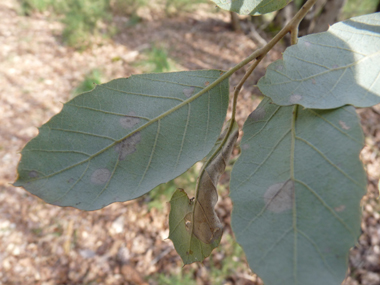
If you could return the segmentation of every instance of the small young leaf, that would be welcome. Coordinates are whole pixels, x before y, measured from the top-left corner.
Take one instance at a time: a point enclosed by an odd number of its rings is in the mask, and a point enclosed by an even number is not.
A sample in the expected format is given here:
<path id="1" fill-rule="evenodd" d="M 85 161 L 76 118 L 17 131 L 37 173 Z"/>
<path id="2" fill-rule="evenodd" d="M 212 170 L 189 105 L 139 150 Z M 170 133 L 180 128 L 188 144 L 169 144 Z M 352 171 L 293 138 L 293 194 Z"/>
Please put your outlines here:
<path id="1" fill-rule="evenodd" d="M 275 104 L 284 106 L 298 104 L 307 108 L 324 109 L 331 109 L 349 104 L 358 107 L 368 107 L 380 103 L 380 12 L 350 19 L 333 25 L 327 32 L 301 37 L 297 44 L 287 48 L 283 55 L 283 60 L 279 60 L 268 66 L 266 74 L 257 84 L 263 94 L 271 98 Z"/>
<path id="2" fill-rule="evenodd" d="M 207 155 L 217 139 L 225 118 L 229 96 L 228 79 L 205 93 L 204 88 L 220 77 L 220 70 L 205 70 L 168 73 L 138 75 L 115 80 L 98 86 L 92 91 L 78 96 L 65 104 L 61 112 L 40 128 L 38 136 L 30 141 L 22 151 L 22 156 L 18 169 L 19 176 L 14 186 L 21 186 L 49 203 L 61 206 L 71 206 L 85 210 L 95 210 L 117 201 L 124 201 L 136 198 L 146 193 L 158 185 L 176 177 Z"/>
<path id="3" fill-rule="evenodd" d="M 211 0 L 218 6 L 222 9 L 235 12 L 242 15 L 257 15 L 269 13 L 277 10 L 281 9 L 287 5 L 292 0 L 275 0 L 277 1 L 269 0 Z"/>
<path id="4" fill-rule="evenodd" d="M 224 171 L 238 136 L 238 128 L 236 122 L 227 140 L 222 149 L 211 161 L 205 169 L 204 173 L 200 177 L 196 197 L 190 200 L 184 190 L 178 189 L 173 195 L 170 202 L 171 206 L 169 217 L 169 237 L 172 241 L 178 253 L 185 264 L 202 261 L 209 256 L 213 249 L 219 245 L 223 230 L 223 226 L 215 212 L 215 208 L 218 198 L 216 186 L 221 175 Z"/>
<path id="5" fill-rule="evenodd" d="M 349 250 L 355 243 L 360 233 L 360 201 L 366 190 L 366 175 L 359 154 L 364 144 L 364 139 L 358 116 L 351 105 L 332 110 L 321 110 L 305 109 L 299 106 L 281 107 L 272 103 L 267 97 L 248 118 L 243 128 L 244 136 L 241 142 L 241 155 L 235 164 L 231 175 L 230 194 L 234 206 L 232 216 L 232 227 L 238 242 L 242 247 L 252 270 L 262 278 L 265 284 L 271 285 L 296 284 L 309 285 L 332 284 L 341 284 L 347 270 L 347 259 Z"/>

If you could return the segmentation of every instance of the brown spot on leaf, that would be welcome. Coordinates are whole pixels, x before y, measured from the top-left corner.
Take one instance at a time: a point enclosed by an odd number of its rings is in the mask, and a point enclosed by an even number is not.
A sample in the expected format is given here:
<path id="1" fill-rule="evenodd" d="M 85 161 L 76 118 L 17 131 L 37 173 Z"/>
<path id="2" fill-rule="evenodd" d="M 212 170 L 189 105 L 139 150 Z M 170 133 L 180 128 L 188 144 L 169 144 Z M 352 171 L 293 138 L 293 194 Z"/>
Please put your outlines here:
<path id="1" fill-rule="evenodd" d="M 188 98 L 192 96 L 195 89 L 194 87 L 190 87 L 188 88 L 184 88 L 183 91 L 184 95 Z"/>
<path id="2" fill-rule="evenodd" d="M 210 84 L 209 81 L 207 81 L 203 84 L 206 86 L 208 86 Z"/>
<path id="3" fill-rule="evenodd" d="M 108 169 L 104 168 L 100 168 L 100 169 L 95 170 L 91 176 L 91 182 L 94 184 L 105 184 L 109 179 L 111 175 L 111 173 Z"/>
<path id="4" fill-rule="evenodd" d="M 250 145 L 248 144 L 244 144 L 240 147 L 244 150 L 248 150 L 250 147 Z"/>
<path id="5" fill-rule="evenodd" d="M 298 94 L 293 94 L 292 96 L 291 94 L 289 101 L 291 104 L 295 104 L 301 100 L 302 98 L 302 96 Z"/>
<path id="6" fill-rule="evenodd" d="M 262 120 L 265 116 L 266 112 L 264 108 L 260 107 L 259 107 L 250 114 L 249 117 L 255 121 Z"/>
<path id="7" fill-rule="evenodd" d="M 30 171 L 28 174 L 30 178 L 35 178 L 39 177 L 38 172 L 33 170 L 34 171 Z"/>
<path id="8" fill-rule="evenodd" d="M 345 210 L 346 206 L 345 205 L 341 205 L 339 206 L 335 208 L 334 208 L 336 212 L 341 212 Z"/>
<path id="9" fill-rule="evenodd" d="M 316 79 L 314 78 L 311 79 L 312 83 L 312 84 L 316 84 Z"/>
<path id="10" fill-rule="evenodd" d="M 266 191 L 263 197 L 266 204 L 267 209 L 272 212 L 276 213 L 280 213 L 293 207 L 294 191 L 294 183 L 292 180 L 288 180 L 283 183 L 279 183 L 271 185 Z"/>
<path id="11" fill-rule="evenodd" d="M 119 121 L 123 128 L 125 128 L 129 129 L 133 127 L 140 122 L 140 119 L 136 117 L 134 112 L 130 112 L 128 115 L 123 117 L 119 119 Z"/>
<path id="12" fill-rule="evenodd" d="M 127 156 L 127 155 L 131 154 L 136 151 L 136 145 L 141 141 L 141 137 L 140 132 L 136 132 L 136 133 L 129 137 L 123 140 L 115 146 L 115 150 L 118 154 L 119 152 L 119 160 L 124 160 Z"/>
<path id="13" fill-rule="evenodd" d="M 184 223 L 185 221 L 185 226 L 186 230 L 190 233 L 192 229 L 191 226 L 191 215 L 190 217 L 189 214 L 192 215 L 191 214 L 190 212 L 188 215 L 185 216 Z"/>
<path id="14" fill-rule="evenodd" d="M 347 125 L 345 122 L 341 121 L 339 121 L 340 126 L 345 130 L 349 130 L 351 128 L 348 126 Z"/>

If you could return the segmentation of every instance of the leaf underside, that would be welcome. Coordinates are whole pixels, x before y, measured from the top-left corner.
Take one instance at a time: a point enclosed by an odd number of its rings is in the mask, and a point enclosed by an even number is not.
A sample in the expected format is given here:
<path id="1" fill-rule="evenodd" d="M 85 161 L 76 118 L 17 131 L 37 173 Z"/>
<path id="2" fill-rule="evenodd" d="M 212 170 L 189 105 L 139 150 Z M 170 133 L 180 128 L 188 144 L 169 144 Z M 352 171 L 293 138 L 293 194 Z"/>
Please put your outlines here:
<path id="1" fill-rule="evenodd" d="M 360 122 L 354 108 L 350 106 L 332 110 L 319 110 L 305 109 L 297 106 L 283 107 L 273 104 L 267 97 L 248 118 L 243 128 L 244 136 L 241 142 L 242 152 L 232 171 L 230 187 L 230 195 L 234 205 L 232 216 L 232 227 L 238 242 L 242 246 L 252 270 L 262 278 L 265 284 L 301 284 L 305 285 L 340 284 L 345 277 L 349 249 L 354 245 L 360 232 L 360 201 L 366 190 L 366 176 L 359 155 L 364 143 Z"/>
<path id="2" fill-rule="evenodd" d="M 258 86 L 263 93 L 272 99 L 275 104 L 284 106 L 298 104 L 307 108 L 322 109 L 331 109 L 349 104 L 358 107 L 368 107 L 380 103 L 380 13 L 357 17 L 332 25 L 327 32 L 310 35 L 300 38 L 298 44 L 288 47 L 283 55 L 283 60 L 279 60 L 269 65 L 265 76 L 260 79 Z"/>
<path id="3" fill-rule="evenodd" d="M 30 141 L 21 152 L 22 157 L 18 167 L 19 176 L 14 185 L 20 186 L 49 203 L 61 206 L 71 206 L 85 210 L 97 210 L 113 202 L 130 200 L 145 194 L 156 186 L 175 178 L 205 156 L 211 149 L 217 139 L 225 118 L 229 96 L 228 79 L 207 92 L 201 91 L 221 75 L 220 70 L 204 70 L 169 73 L 138 75 L 115 80 L 98 86 L 92 91 L 78 96 L 65 104 L 62 111 L 39 129 L 39 135 Z"/>
<path id="4" fill-rule="evenodd" d="M 237 13 L 241 15 L 259 15 L 269 13 L 281 9 L 287 5 L 292 0 L 211 0 L 218 6 L 223 9 L 228 11 L 232 11 Z"/>
<path id="5" fill-rule="evenodd" d="M 224 171 L 238 136 L 238 125 L 235 123 L 229 136 L 223 147 L 212 159 L 205 169 L 200 175 L 196 197 L 190 201 L 184 189 L 178 189 L 173 195 L 170 202 L 171 206 L 169 217 L 169 238 L 172 240 L 177 252 L 181 257 L 185 265 L 195 262 L 200 262 L 210 255 L 213 249 L 219 245 L 223 231 L 223 225 L 220 221 L 215 211 L 215 206 L 218 200 L 217 185 L 220 176 Z M 220 142 L 216 142 L 215 146 L 220 146 Z"/>

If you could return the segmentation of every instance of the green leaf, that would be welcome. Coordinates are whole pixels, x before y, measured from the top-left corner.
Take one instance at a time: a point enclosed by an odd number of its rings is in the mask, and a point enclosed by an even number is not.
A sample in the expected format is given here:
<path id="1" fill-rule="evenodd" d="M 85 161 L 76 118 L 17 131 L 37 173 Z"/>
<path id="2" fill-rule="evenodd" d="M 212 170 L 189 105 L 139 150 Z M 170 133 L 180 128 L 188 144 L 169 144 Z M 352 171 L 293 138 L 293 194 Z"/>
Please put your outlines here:
<path id="1" fill-rule="evenodd" d="M 347 106 L 332 110 L 320 110 L 304 109 L 298 106 L 281 107 L 272 103 L 267 97 L 248 118 L 243 128 L 244 136 L 241 142 L 242 152 L 232 171 L 231 178 L 231 196 L 234 206 L 232 216 L 232 227 L 238 243 L 242 246 L 252 270 L 260 276 L 266 285 L 287 284 L 318 285 L 341 284 L 347 269 L 347 259 L 349 250 L 355 243 L 360 232 L 360 201 L 366 190 L 366 175 L 359 157 L 364 141 L 359 119 L 353 107 Z"/>
<path id="2" fill-rule="evenodd" d="M 221 75 L 220 70 L 206 70 L 182 72 L 138 75 L 115 80 L 97 87 L 90 92 L 78 96 L 65 104 L 61 112 L 40 128 L 39 135 L 28 143 L 21 153 L 22 157 L 18 169 L 19 176 L 14 186 L 20 186 L 49 203 L 62 206 L 71 206 L 85 210 L 95 210 L 117 201 L 125 201 L 141 196 L 160 184 L 169 181 L 184 172 L 192 165 L 203 158 L 211 149 L 217 139 L 225 118 L 229 97 L 228 79 L 212 88 L 207 87 Z"/>
<path id="3" fill-rule="evenodd" d="M 272 99 L 274 103 L 282 106 L 298 104 L 307 108 L 324 109 L 331 109 L 349 104 L 358 107 L 367 107 L 380 103 L 380 12 L 350 19 L 331 26 L 327 32 L 307 36 L 300 38 L 298 44 L 287 48 L 283 55 L 283 60 L 279 60 L 268 66 L 266 74 L 259 82 L 258 86 L 263 93 Z"/>
<path id="4" fill-rule="evenodd" d="M 195 262 L 200 262 L 210 255 L 213 249 L 219 245 L 221 237 L 221 234 L 218 239 L 214 239 L 211 243 L 204 243 L 194 235 L 189 233 L 191 226 L 191 221 L 184 218 L 190 216 L 194 209 L 195 201 L 189 199 L 186 193 L 183 189 L 177 189 L 170 201 L 171 208 L 169 216 L 169 227 L 170 231 L 169 238 L 172 240 L 177 252 L 181 257 L 185 265 Z"/>
<path id="5" fill-rule="evenodd" d="M 269 13 L 277 10 L 281 9 L 291 2 L 291 0 L 211 0 L 218 6 L 222 9 L 235 12 L 242 15 L 257 15 Z"/>
<path id="6" fill-rule="evenodd" d="M 174 193 L 170 202 L 171 208 L 169 216 L 169 237 L 172 241 L 178 253 L 185 264 L 189 264 L 193 262 L 200 262 L 204 259 L 209 256 L 213 249 L 219 245 L 223 231 L 223 226 L 218 217 L 215 211 L 215 206 L 218 200 L 217 185 L 220 176 L 224 171 L 238 136 L 238 127 L 235 122 L 229 136 L 225 141 L 222 147 L 220 142 L 215 143 L 221 147 L 214 150 L 216 155 L 210 156 L 205 168 L 201 173 L 199 179 L 196 192 L 196 197 L 190 200 L 184 190 L 179 189 Z"/>

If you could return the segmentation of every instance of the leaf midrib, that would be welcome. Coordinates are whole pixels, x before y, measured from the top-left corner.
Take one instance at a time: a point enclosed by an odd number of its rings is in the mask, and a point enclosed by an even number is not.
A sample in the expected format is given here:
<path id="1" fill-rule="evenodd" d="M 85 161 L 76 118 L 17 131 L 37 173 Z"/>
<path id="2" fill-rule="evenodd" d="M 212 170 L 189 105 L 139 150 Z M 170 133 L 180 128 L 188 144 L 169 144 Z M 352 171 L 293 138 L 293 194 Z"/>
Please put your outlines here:
<path id="1" fill-rule="evenodd" d="M 380 51 L 364 57 L 363 58 L 341 67 L 333 68 L 323 67 L 328 68 L 328 70 L 318 73 L 312 75 L 304 78 L 298 79 L 292 79 L 288 81 L 285 81 L 277 83 L 272 83 L 269 85 L 273 86 L 285 84 L 295 82 L 303 82 L 329 73 L 350 68 L 351 67 L 355 66 L 360 63 L 360 62 L 371 58 L 372 56 L 380 54 Z M 288 77 L 286 75 L 281 72 L 277 70 L 272 70 L 284 76 L 284 77 Z M 311 64 L 315 64 L 314 63 L 305 61 L 303 60 L 303 61 Z M 280 61 L 285 62 L 285 59 Z M 296 56 L 292 56 L 290 57 L 294 57 Z M 291 55 L 286 55 L 289 56 Z M 264 84 L 267 85 L 269 84 Z"/>
<path id="2" fill-rule="evenodd" d="M 219 77 L 215 77 L 213 82 L 203 89 L 189 98 L 185 100 L 181 103 L 170 109 L 160 115 L 149 121 L 135 130 L 118 140 L 116 140 L 108 146 L 102 149 L 96 153 L 92 155 L 86 159 L 79 162 L 75 164 L 53 173 L 42 177 L 37 177 L 33 179 L 24 181 L 27 182 L 32 182 L 52 177 L 82 164 L 93 159 L 95 157 L 106 151 L 111 148 L 125 139 L 146 128 L 152 124 L 164 118 L 188 104 L 192 102 L 197 99 L 205 93 L 209 91 L 219 84 L 222 84 L 224 81 L 214 84 Z M 101 84 L 94 89 L 94 91 L 101 86 Z M 149 78 L 144 77 L 145 80 Z M 207 77 L 201 77 L 204 78 L 211 78 Z M 174 83 L 177 84 L 179 83 Z"/>

